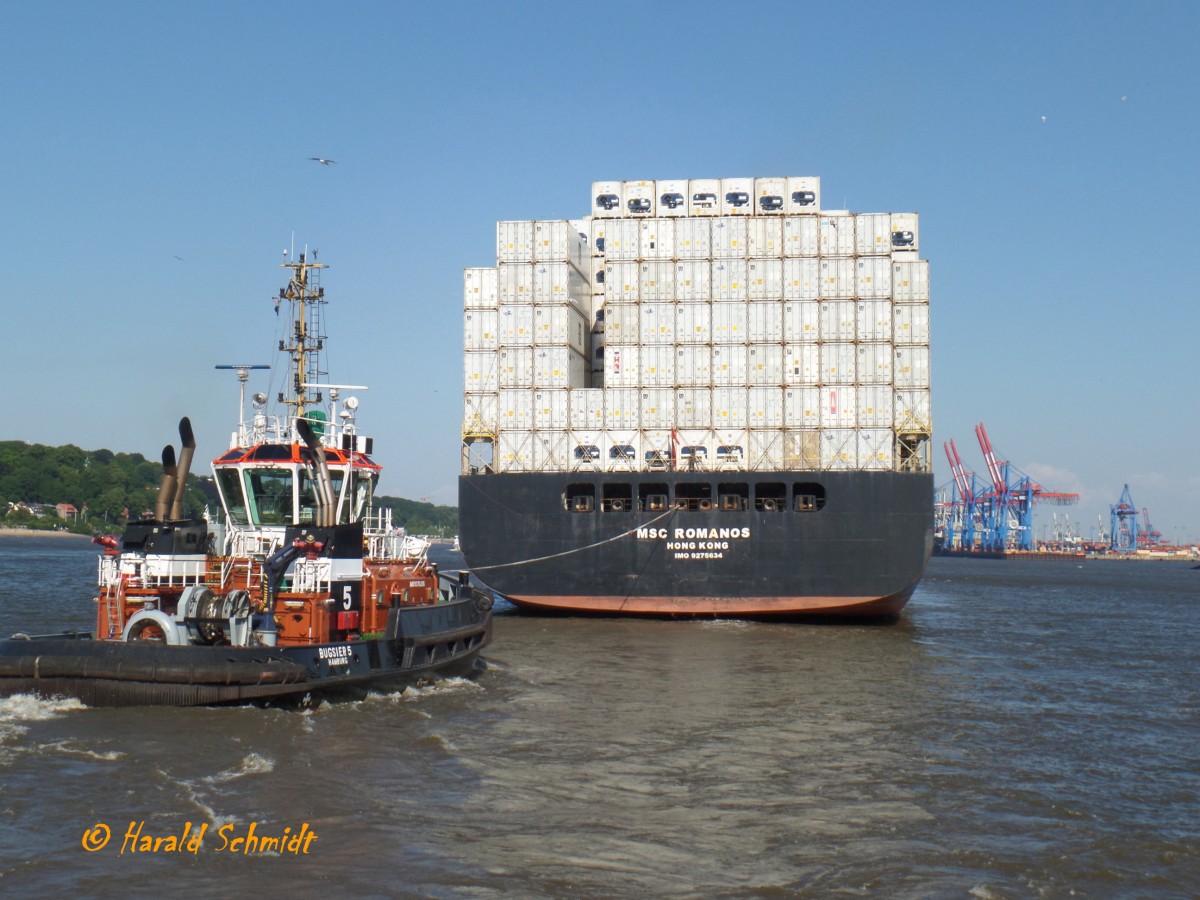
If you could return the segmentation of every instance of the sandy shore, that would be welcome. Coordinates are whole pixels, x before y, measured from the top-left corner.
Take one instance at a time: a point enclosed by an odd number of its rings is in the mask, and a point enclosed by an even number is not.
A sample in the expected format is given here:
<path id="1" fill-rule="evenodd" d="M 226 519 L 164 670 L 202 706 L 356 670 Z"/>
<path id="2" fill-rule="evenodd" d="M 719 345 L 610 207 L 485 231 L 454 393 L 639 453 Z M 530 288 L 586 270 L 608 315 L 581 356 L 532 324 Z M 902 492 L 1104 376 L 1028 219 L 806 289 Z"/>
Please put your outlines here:
<path id="1" fill-rule="evenodd" d="M 61 531 L 50 531 L 30 529 L 14 528 L 0 528 L 0 537 L 38 537 L 69 538 L 90 540 L 90 536 Z"/>

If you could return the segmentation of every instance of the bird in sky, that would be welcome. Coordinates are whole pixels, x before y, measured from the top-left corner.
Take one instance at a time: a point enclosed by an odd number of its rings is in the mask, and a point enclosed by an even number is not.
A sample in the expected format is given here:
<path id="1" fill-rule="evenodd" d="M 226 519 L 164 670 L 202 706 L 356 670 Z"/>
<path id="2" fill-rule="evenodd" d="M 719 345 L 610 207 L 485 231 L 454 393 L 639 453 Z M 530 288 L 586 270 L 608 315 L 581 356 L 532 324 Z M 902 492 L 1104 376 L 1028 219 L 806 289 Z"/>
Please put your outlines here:
<path id="1" fill-rule="evenodd" d="M 312 157 L 308 158 L 313 161 L 316 161 L 323 165 L 328 166 L 337 162 L 331 159 Z"/>
<path id="2" fill-rule="evenodd" d="M 1043 115 L 1042 114 L 1041 119 L 1042 123 L 1044 124 L 1048 122 L 1047 116 Z"/>

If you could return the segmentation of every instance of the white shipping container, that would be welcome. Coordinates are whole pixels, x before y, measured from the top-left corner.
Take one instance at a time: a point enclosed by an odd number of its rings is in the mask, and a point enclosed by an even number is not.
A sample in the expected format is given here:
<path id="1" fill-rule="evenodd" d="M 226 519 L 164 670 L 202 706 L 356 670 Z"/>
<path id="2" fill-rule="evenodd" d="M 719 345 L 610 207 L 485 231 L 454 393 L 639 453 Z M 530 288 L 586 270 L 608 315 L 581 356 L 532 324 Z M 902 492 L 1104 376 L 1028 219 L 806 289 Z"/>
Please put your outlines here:
<path id="1" fill-rule="evenodd" d="M 712 256 L 711 233 L 711 219 L 690 217 L 676 220 L 674 232 L 674 256 L 681 260 L 707 260 Z"/>
<path id="2" fill-rule="evenodd" d="M 720 189 L 720 179 L 690 179 L 689 184 L 689 216 L 715 216 L 720 215 L 721 203 L 719 195 Z"/>
<path id="3" fill-rule="evenodd" d="M 929 322 L 929 308 L 926 304 L 916 303 L 897 303 L 892 306 L 893 318 L 893 342 L 897 345 L 927 345 L 930 339 Z"/>
<path id="4" fill-rule="evenodd" d="M 670 260 L 674 257 L 675 237 L 675 219 L 667 218 L 657 218 L 640 221 L 639 244 L 639 255 L 641 259 L 648 260 L 660 259 L 665 260 Z"/>
<path id="5" fill-rule="evenodd" d="M 866 342 L 858 344 L 856 371 L 857 381 L 861 384 L 891 385 L 893 380 L 893 345 L 889 342 Z"/>
<path id="6" fill-rule="evenodd" d="M 675 264 L 675 299 L 681 301 L 709 301 L 712 296 L 712 264 L 708 259 L 702 260 L 684 260 Z"/>
<path id="7" fill-rule="evenodd" d="M 529 302 L 523 303 L 502 303 L 497 313 L 497 324 L 498 344 L 502 347 L 527 347 L 532 344 L 534 336 L 534 307 Z"/>
<path id="8" fill-rule="evenodd" d="M 820 356 L 821 362 L 820 385 L 846 385 L 855 383 L 857 357 L 855 344 L 851 343 L 832 342 L 820 344 Z"/>
<path id="9" fill-rule="evenodd" d="M 819 387 L 820 421 L 821 428 L 854 428 L 857 424 L 857 392 L 853 386 Z"/>
<path id="10" fill-rule="evenodd" d="M 565 262 L 534 263 L 533 270 L 532 297 L 535 304 L 549 304 L 572 303 L 582 308 L 590 302 L 591 286 L 586 277 L 574 266 Z"/>
<path id="11" fill-rule="evenodd" d="M 816 258 L 790 258 L 783 261 L 783 297 L 787 300 L 817 300 L 820 296 L 820 261 Z"/>
<path id="12" fill-rule="evenodd" d="M 547 472 L 560 472 L 566 470 L 570 464 L 570 448 L 568 432 L 563 431 L 538 431 L 534 434 L 532 467 L 534 471 Z"/>
<path id="13" fill-rule="evenodd" d="M 495 463 L 496 471 L 501 473 L 534 471 L 534 433 L 529 429 L 522 430 L 508 430 L 500 432 L 496 444 Z"/>
<path id="14" fill-rule="evenodd" d="M 580 388 L 589 386 L 591 368 L 589 360 L 584 356 L 567 347 L 538 347 L 533 349 L 533 387 L 538 388 Z"/>
<path id="15" fill-rule="evenodd" d="M 529 347 L 511 347 L 503 348 L 496 352 L 497 382 L 500 389 L 531 389 L 533 385 L 533 349 Z"/>
<path id="16" fill-rule="evenodd" d="M 577 226 L 567 220 L 542 220 L 533 222 L 533 262 L 566 262 L 581 271 L 586 271 L 588 266 L 585 260 L 589 258 L 590 252 L 585 239 L 579 232 Z"/>
<path id="17" fill-rule="evenodd" d="M 603 465 L 606 471 L 634 471 L 640 469 L 639 432 L 635 429 L 622 428 L 605 432 L 602 438 Z M 610 500 L 601 502 L 614 504 L 611 509 L 616 509 L 615 505 L 623 500 Z"/>
<path id="18" fill-rule="evenodd" d="M 676 390 L 675 408 L 676 422 L 676 427 L 682 429 L 708 428 L 712 420 L 712 392 L 710 387 L 681 387 Z"/>
<path id="19" fill-rule="evenodd" d="M 783 386 L 808 386 L 820 384 L 821 368 L 820 344 L 783 344 Z"/>
<path id="20" fill-rule="evenodd" d="M 535 390 L 533 394 L 533 428 L 540 431 L 560 431 L 565 433 L 569 427 L 569 389 L 551 389 Z"/>
<path id="21" fill-rule="evenodd" d="M 778 299 L 768 301 L 751 301 L 747 307 L 748 339 L 751 344 L 781 343 L 783 339 L 783 303 Z"/>
<path id="22" fill-rule="evenodd" d="M 554 307 L 540 306 L 533 308 L 533 338 L 535 346 L 556 346 L 567 347 L 580 355 L 587 355 L 590 331 L 588 320 L 578 309 L 571 305 L 553 306 Z"/>
<path id="23" fill-rule="evenodd" d="M 593 218 L 616 218 L 623 215 L 622 200 L 622 183 L 618 181 L 598 181 L 592 183 L 592 200 L 591 209 Z"/>
<path id="24" fill-rule="evenodd" d="M 604 413 L 606 431 L 626 429 L 636 430 L 639 426 L 640 392 L 637 388 L 606 388 L 604 390 Z"/>
<path id="25" fill-rule="evenodd" d="M 747 420 L 750 427 L 760 429 L 771 429 L 782 428 L 784 424 L 783 399 L 785 389 L 780 387 L 752 386 L 747 389 Z"/>
<path id="26" fill-rule="evenodd" d="M 890 300 L 861 300 L 856 303 L 855 339 L 859 341 L 890 341 L 892 337 L 893 311 Z"/>
<path id="27" fill-rule="evenodd" d="M 675 346 L 675 378 L 677 384 L 687 386 L 706 386 L 712 384 L 712 348 L 707 344 L 680 344 Z"/>
<path id="28" fill-rule="evenodd" d="M 784 444 L 784 433 L 780 428 L 758 429 L 751 429 L 748 434 L 748 445 L 747 468 L 752 471 L 771 471 L 783 468 Z"/>
<path id="29" fill-rule="evenodd" d="M 605 344 L 609 347 L 624 344 L 637 344 L 640 334 L 640 305 L 632 302 L 607 302 L 604 309 L 604 326 Z"/>
<path id="30" fill-rule="evenodd" d="M 464 270 L 464 309 L 495 309 L 498 304 L 498 273 L 495 267 L 488 268 L 468 268 Z"/>
<path id="31" fill-rule="evenodd" d="M 494 393 L 499 387 L 498 374 L 499 364 L 497 351 L 472 351 L 468 350 L 464 354 L 464 393 Z"/>
<path id="32" fill-rule="evenodd" d="M 699 427 L 677 429 L 677 468 L 683 470 L 707 470 L 713 468 L 715 461 L 716 446 L 715 437 L 711 429 Z M 711 505 L 716 501 L 700 501 Z"/>
<path id="33" fill-rule="evenodd" d="M 533 299 L 533 284 L 534 268 L 532 263 L 502 262 L 498 267 L 498 296 L 500 304 L 509 303 L 531 303 Z"/>
<path id="34" fill-rule="evenodd" d="M 569 389 L 569 427 L 574 431 L 601 430 L 605 424 L 604 408 L 604 390 L 595 388 Z"/>
<path id="35" fill-rule="evenodd" d="M 807 213 L 813 213 L 821 210 L 820 193 L 820 177 L 788 177 L 787 182 L 787 190 L 785 211 L 789 216 Z"/>
<path id="36" fill-rule="evenodd" d="M 814 216 L 789 216 L 782 221 L 782 239 L 783 253 L 785 257 L 816 257 L 820 255 L 819 229 L 819 219 Z"/>
<path id="37" fill-rule="evenodd" d="M 855 295 L 859 298 L 868 299 L 886 299 L 891 297 L 891 257 L 860 257 L 855 261 L 856 277 Z"/>
<path id="38" fill-rule="evenodd" d="M 675 305 L 676 313 L 676 342 L 680 344 L 708 344 L 711 340 L 711 303 L 705 300 L 696 300 L 692 301 L 681 301 Z"/>
<path id="39" fill-rule="evenodd" d="M 721 258 L 713 260 L 711 264 L 712 282 L 712 300 L 717 301 L 738 301 L 743 302 L 748 299 L 748 276 L 747 261 L 743 258 Z M 744 222 L 749 220 L 739 220 Z"/>
<path id="40" fill-rule="evenodd" d="M 713 258 L 746 257 L 748 252 L 748 221 L 746 217 L 722 216 L 711 221 L 711 254 Z"/>
<path id="41" fill-rule="evenodd" d="M 657 180 L 658 206 L 658 216 L 663 217 L 680 217 L 688 215 L 688 181 L 684 179 Z"/>
<path id="42" fill-rule="evenodd" d="M 714 344 L 744 344 L 748 339 L 748 304 L 744 302 L 723 302 L 713 303 L 711 314 L 712 340 Z"/>
<path id="43" fill-rule="evenodd" d="M 919 251 L 919 240 L 918 217 L 916 213 L 894 213 L 891 218 L 891 251 Z"/>
<path id="44" fill-rule="evenodd" d="M 643 387 L 640 392 L 639 422 L 642 429 L 669 429 L 674 427 L 675 421 L 675 387 Z"/>
<path id="45" fill-rule="evenodd" d="M 821 424 L 821 391 L 815 387 L 797 387 L 783 389 L 783 424 L 789 431 L 805 429 L 818 429 Z"/>
<path id="46" fill-rule="evenodd" d="M 898 303 L 927 303 L 929 299 L 929 287 L 928 260 L 914 259 L 910 260 L 892 260 L 892 299 Z"/>
<path id="47" fill-rule="evenodd" d="M 854 217 L 847 211 L 830 211 L 819 217 L 819 234 L 820 256 L 825 257 L 853 257 L 855 250 Z"/>
<path id="48" fill-rule="evenodd" d="M 754 178 L 737 177 L 739 178 L 721 178 L 721 215 L 726 216 L 749 216 L 754 214 L 755 210 L 753 197 L 754 193 Z"/>
<path id="49" fill-rule="evenodd" d="M 890 256 L 891 250 L 891 213 L 867 213 L 854 215 L 856 242 L 856 252 L 858 256 L 875 256 L 879 255 Z"/>
<path id="50" fill-rule="evenodd" d="M 851 258 L 823 258 L 819 260 L 820 284 L 820 295 L 822 299 L 848 299 L 855 297 L 856 279 L 855 259 Z"/>
<path id="51" fill-rule="evenodd" d="M 886 428 L 858 429 L 857 464 L 859 469 L 890 471 L 894 466 L 894 437 L 892 431 Z"/>
<path id="52" fill-rule="evenodd" d="M 783 345 L 779 343 L 768 344 L 762 343 L 752 343 L 746 348 L 747 356 L 747 373 L 746 382 L 750 385 L 781 385 L 783 381 Z"/>
<path id="53" fill-rule="evenodd" d="M 604 388 L 631 388 L 639 386 L 641 358 L 641 347 L 635 344 L 614 345 L 610 342 L 605 346 L 604 365 Z"/>
<path id="54" fill-rule="evenodd" d="M 639 314 L 640 321 L 639 336 L 642 345 L 657 344 L 672 344 L 675 340 L 676 313 L 674 303 L 666 302 L 641 302 Z"/>
<path id="55" fill-rule="evenodd" d="M 464 350 L 495 350 L 498 345 L 498 311 L 494 309 L 467 309 L 464 313 Z"/>
<path id="56" fill-rule="evenodd" d="M 493 435 L 498 429 L 498 398 L 495 392 L 487 393 L 469 393 L 464 395 L 463 436 Z"/>
<path id="57" fill-rule="evenodd" d="M 610 303 L 635 302 L 639 299 L 640 265 L 637 261 L 606 261 L 603 271 L 604 295 L 606 305 Z"/>
<path id="58" fill-rule="evenodd" d="M 655 181 L 624 181 L 622 195 L 623 199 L 624 215 L 635 217 L 653 217 L 656 213 Z"/>
<path id="59" fill-rule="evenodd" d="M 897 346 L 894 351 L 893 381 L 896 389 L 907 390 L 930 387 L 930 356 L 928 346 Z"/>
<path id="60" fill-rule="evenodd" d="M 572 471 L 592 471 L 603 470 L 603 455 L 601 449 L 603 441 L 603 432 L 598 430 L 570 430 L 567 436 L 567 444 L 569 455 L 569 466 Z"/>
<path id="61" fill-rule="evenodd" d="M 783 339 L 785 343 L 816 342 L 821 336 L 821 303 L 816 300 L 793 300 L 783 303 Z"/>
<path id="62" fill-rule="evenodd" d="M 780 300 L 784 297 L 783 274 L 783 260 L 751 258 L 747 264 L 748 296 L 750 300 Z M 759 219 L 752 219 L 751 222 L 763 221 Z"/>
<path id="63" fill-rule="evenodd" d="M 815 430 L 793 430 L 789 429 L 783 433 L 783 466 L 790 471 L 815 470 L 820 467 L 820 432 Z"/>
<path id="64" fill-rule="evenodd" d="M 755 216 L 748 220 L 747 244 L 749 257 L 763 259 L 777 259 L 783 257 L 783 219 L 777 216 Z"/>
<path id="65" fill-rule="evenodd" d="M 638 260 L 641 249 L 641 222 L 634 219 L 618 219 L 606 223 L 603 250 L 604 257 L 609 260 Z"/>
<path id="66" fill-rule="evenodd" d="M 926 388 L 913 390 L 896 390 L 894 394 L 894 429 L 899 434 L 921 434 L 928 435 L 932 433 L 932 423 L 930 401 L 930 390 Z"/>
<path id="67" fill-rule="evenodd" d="M 527 264 L 533 262 L 533 222 L 528 220 L 497 222 L 497 263 L 522 263 Z"/>
<path id="68" fill-rule="evenodd" d="M 673 456 L 674 452 L 673 431 L 669 429 L 644 429 L 639 433 L 642 466 L 643 470 L 652 471 L 666 471 L 673 467 Z"/>
<path id="69" fill-rule="evenodd" d="M 677 383 L 675 344 L 644 344 L 639 347 L 639 371 L 636 386 L 673 388 Z"/>
<path id="70" fill-rule="evenodd" d="M 498 407 L 500 432 L 514 432 L 527 431 L 532 428 L 533 418 L 533 390 L 524 388 L 510 389 L 502 388 L 498 394 Z"/>
<path id="71" fill-rule="evenodd" d="M 857 468 L 858 434 L 854 428 L 840 428 L 838 429 L 823 429 L 820 433 L 820 467 L 825 470 L 852 470 Z"/>
<path id="72" fill-rule="evenodd" d="M 727 471 L 740 471 L 746 469 L 746 459 L 748 455 L 748 432 L 743 428 L 721 428 L 713 430 L 714 451 L 715 455 L 712 460 L 713 469 Z"/>
<path id="73" fill-rule="evenodd" d="M 856 391 L 857 413 L 856 425 L 860 428 L 891 428 L 894 420 L 894 393 L 891 385 L 860 385 Z"/>
<path id="74" fill-rule="evenodd" d="M 745 429 L 749 421 L 747 388 L 743 386 L 714 386 L 712 394 L 713 428 L 718 429 Z"/>
<path id="75" fill-rule="evenodd" d="M 754 214 L 758 216 L 782 216 L 786 210 L 787 179 L 782 177 L 761 177 L 754 180 Z"/>
<path id="76" fill-rule="evenodd" d="M 856 334 L 856 317 L 855 302 L 847 300 L 824 300 L 819 303 L 820 316 L 819 329 L 820 340 L 828 342 L 843 342 L 854 341 Z"/>
<path id="77" fill-rule="evenodd" d="M 639 298 L 642 302 L 653 301 L 657 302 L 674 300 L 676 292 L 676 264 L 670 260 L 655 260 L 641 262 L 639 269 Z"/>
<path id="78" fill-rule="evenodd" d="M 714 386 L 745 386 L 748 382 L 747 362 L 748 356 L 746 345 L 740 344 L 713 344 L 711 350 L 711 381 Z"/>
<path id="79" fill-rule="evenodd" d="M 595 261 L 605 255 L 607 233 L 614 220 L 594 217 L 590 221 L 590 246 L 593 262 L 592 269 L 596 268 Z"/>

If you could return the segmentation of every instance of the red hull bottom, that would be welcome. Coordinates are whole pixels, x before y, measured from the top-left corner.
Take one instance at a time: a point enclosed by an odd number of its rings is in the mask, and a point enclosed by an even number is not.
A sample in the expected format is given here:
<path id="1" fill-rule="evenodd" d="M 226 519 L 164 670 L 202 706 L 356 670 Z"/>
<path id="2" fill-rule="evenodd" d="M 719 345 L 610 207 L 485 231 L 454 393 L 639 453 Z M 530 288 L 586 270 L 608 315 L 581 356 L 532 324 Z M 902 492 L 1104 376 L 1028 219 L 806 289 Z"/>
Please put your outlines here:
<path id="1" fill-rule="evenodd" d="M 819 616 L 834 617 L 875 618 L 895 617 L 906 604 L 911 595 L 911 590 L 884 597 L 724 597 L 602 596 L 527 596 L 507 598 L 519 606 L 544 611 L 634 614 L 680 617 L 715 617 L 762 616 L 803 618 Z"/>

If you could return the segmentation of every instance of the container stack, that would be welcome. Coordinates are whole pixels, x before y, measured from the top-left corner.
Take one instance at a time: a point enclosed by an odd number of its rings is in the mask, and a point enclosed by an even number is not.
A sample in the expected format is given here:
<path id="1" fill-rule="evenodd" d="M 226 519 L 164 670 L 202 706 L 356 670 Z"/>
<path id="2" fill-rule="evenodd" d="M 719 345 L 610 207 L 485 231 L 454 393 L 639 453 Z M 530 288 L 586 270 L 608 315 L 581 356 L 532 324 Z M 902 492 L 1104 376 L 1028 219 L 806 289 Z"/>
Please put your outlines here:
<path id="1" fill-rule="evenodd" d="M 928 262 L 919 258 L 918 221 L 914 213 L 857 214 L 820 208 L 820 179 L 794 177 L 595 182 L 590 217 L 572 222 L 500 222 L 495 269 L 467 269 L 465 282 L 466 380 L 464 435 L 468 470 L 514 471 L 718 469 L 739 470 L 927 470 L 930 421 Z"/>

